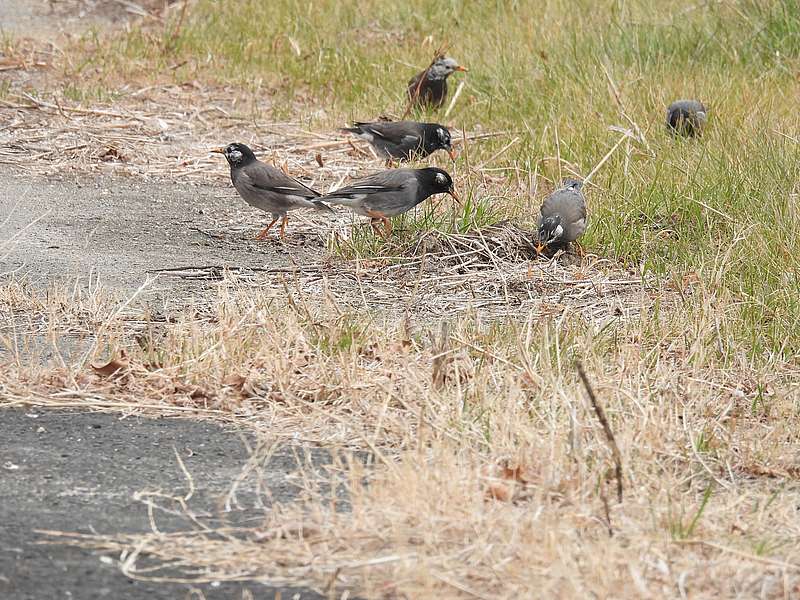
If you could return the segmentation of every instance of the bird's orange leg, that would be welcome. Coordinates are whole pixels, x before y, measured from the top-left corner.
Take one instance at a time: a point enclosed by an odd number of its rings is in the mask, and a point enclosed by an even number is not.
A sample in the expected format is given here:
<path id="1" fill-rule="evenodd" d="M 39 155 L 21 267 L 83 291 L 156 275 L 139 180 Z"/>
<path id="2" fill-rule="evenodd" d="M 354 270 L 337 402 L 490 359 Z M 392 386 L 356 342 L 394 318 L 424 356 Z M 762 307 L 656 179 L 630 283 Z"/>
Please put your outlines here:
<path id="1" fill-rule="evenodd" d="M 380 219 L 376 218 L 371 218 L 370 221 L 370 225 L 376 235 L 381 236 L 382 236 L 382 232 L 378 226 Z"/>
<path id="2" fill-rule="evenodd" d="M 258 233 L 255 237 L 255 239 L 262 241 L 266 238 L 270 229 L 278 220 L 277 216 L 269 225 Z"/>
<path id="3" fill-rule="evenodd" d="M 288 215 L 284 215 L 284 216 L 281 223 L 280 230 L 280 239 L 285 242 L 285 232 L 286 226 L 288 222 Z"/>
<path id="4" fill-rule="evenodd" d="M 371 219 L 371 225 L 376 234 L 384 238 L 388 238 L 392 230 L 390 221 L 385 215 L 377 211 L 368 211 L 367 214 Z M 377 225 L 379 221 L 384 225 L 384 232 L 381 232 Z"/>

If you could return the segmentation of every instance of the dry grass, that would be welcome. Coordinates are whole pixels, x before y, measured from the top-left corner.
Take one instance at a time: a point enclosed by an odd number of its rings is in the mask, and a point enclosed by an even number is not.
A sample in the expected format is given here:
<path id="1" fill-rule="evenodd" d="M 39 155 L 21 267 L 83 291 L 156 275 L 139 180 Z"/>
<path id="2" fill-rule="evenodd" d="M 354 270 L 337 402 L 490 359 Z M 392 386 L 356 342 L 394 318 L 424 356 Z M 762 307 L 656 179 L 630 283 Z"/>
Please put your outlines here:
<path id="1" fill-rule="evenodd" d="M 800 584 L 796 513 L 798 418 L 798 372 L 776 358 L 761 363 L 727 351 L 722 297 L 698 284 L 692 294 L 668 307 L 652 299 L 670 296 L 665 289 L 624 296 L 626 318 L 595 320 L 581 310 L 516 312 L 514 320 L 489 320 L 468 311 L 442 329 L 412 320 L 371 319 L 287 287 L 282 295 L 225 280 L 213 302 L 157 323 L 131 313 L 131 305 L 103 303 L 76 312 L 77 298 L 61 303 L 53 292 L 47 302 L 53 340 L 76 313 L 98 333 L 90 362 L 35 367 L 28 361 L 8 361 L 0 376 L 0 394 L 5 404 L 36 404 L 231 419 L 260 433 L 262 449 L 300 440 L 369 452 L 373 466 L 341 459 L 324 484 L 309 475 L 301 503 L 272 505 L 261 524 L 250 529 L 212 530 L 178 500 L 142 494 L 141 500 L 186 513 L 187 531 L 169 534 L 56 535 L 56 540 L 96 548 L 119 556 L 123 570 L 134 578 L 259 579 L 356 592 L 369 597 L 527 597 L 538 594 L 564 598 L 611 594 L 615 597 L 793 597 Z M 580 358 L 609 419 L 623 458 L 624 499 L 617 503 L 610 449 L 573 366 Z M 585 288 L 567 283 L 560 286 L 561 301 L 569 308 L 586 302 Z M 2 299 L 19 309 L 42 302 L 18 287 Z M 330 480 L 345 486 L 345 504 L 330 499 Z M 241 477 L 258 477 L 258 456 Z M 574 268 L 551 264 L 562 280 Z"/>
<path id="2" fill-rule="evenodd" d="M 64 55 L 16 46 L 3 52 L 10 69 L 39 76 L 54 55 L 51 76 L 85 77 L 84 84 L 36 94 L 24 78 L 0 88 L 0 161 L 35 174 L 90 172 L 223 183 L 228 168 L 205 151 L 224 142 L 240 140 L 310 184 L 326 190 L 380 166 L 365 149 L 333 131 L 349 117 L 365 118 L 402 107 L 404 73 L 416 67 L 395 60 L 398 44 L 425 58 L 444 24 L 460 19 L 459 54 L 473 67 L 452 118 L 469 134 L 453 172 L 469 203 L 462 213 L 427 209 L 386 244 L 336 226 L 327 240 L 334 254 L 298 268 L 227 272 L 218 267 L 181 268 L 169 276 L 218 280 L 216 298 L 196 298 L 177 314 L 153 315 L 134 299 L 113 298 L 100 289 L 39 293 L 11 280 L 0 289 L 0 402 L 6 406 L 36 405 L 216 419 L 251 428 L 262 440 L 236 484 L 258 476 L 264 453 L 277 444 L 303 442 L 366 453 L 368 465 L 344 453 L 324 478 L 308 466 L 301 502 L 271 505 L 258 527 L 213 530 L 191 509 L 191 493 L 138 495 L 145 504 L 184 513 L 186 531 L 144 534 L 47 532 L 48 539 L 109 551 L 132 578 L 201 580 L 258 579 L 373 597 L 792 598 L 800 595 L 797 500 L 800 489 L 800 374 L 797 367 L 796 238 L 789 225 L 797 211 L 797 125 L 791 92 L 796 86 L 798 12 L 790 7 L 753 2 L 681 3 L 682 11 L 668 16 L 651 3 L 634 2 L 605 11 L 555 0 L 459 12 L 459 3 L 422 2 L 382 6 L 373 24 L 360 3 L 326 5 L 327 20 L 296 19 L 296 2 L 244 2 L 241 13 L 210 20 L 216 5 L 201 1 L 197 19 L 152 16 L 160 26 L 106 39 L 88 38 Z M 526 235 L 539 196 L 561 175 L 593 173 L 588 258 L 530 261 Z M 662 132 L 662 105 L 684 93 L 714 100 L 708 135 L 692 144 L 677 143 Z M 578 376 L 575 361 L 582 364 L 620 450 L 617 461 Z M 56 349 L 54 362 L 38 356 L 44 339 Z M 508 136 L 481 138 L 489 121 Z M 273 25 L 270 35 L 252 35 L 253 23 Z M 622 465 L 622 502 L 617 499 L 616 466 Z"/>

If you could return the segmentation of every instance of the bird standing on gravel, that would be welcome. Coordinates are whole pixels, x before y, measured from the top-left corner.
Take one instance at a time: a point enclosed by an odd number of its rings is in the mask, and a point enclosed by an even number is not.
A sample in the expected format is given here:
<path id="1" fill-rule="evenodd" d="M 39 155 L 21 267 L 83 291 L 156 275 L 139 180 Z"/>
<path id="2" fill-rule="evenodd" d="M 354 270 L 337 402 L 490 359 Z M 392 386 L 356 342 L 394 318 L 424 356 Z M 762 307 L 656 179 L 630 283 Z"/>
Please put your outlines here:
<path id="1" fill-rule="evenodd" d="M 674 134 L 690 137 L 701 136 L 707 120 L 707 112 L 705 107 L 702 102 L 695 100 L 679 100 L 674 102 L 668 107 L 666 121 L 668 129 Z"/>
<path id="2" fill-rule="evenodd" d="M 447 172 L 438 168 L 430 167 L 421 169 L 392 169 L 380 172 L 360 181 L 332 192 L 321 197 L 314 202 L 326 201 L 333 205 L 341 205 L 349 208 L 357 214 L 369 217 L 374 231 L 379 235 L 390 237 L 392 229 L 389 218 L 407 212 L 434 194 L 447 193 L 459 203 L 459 199 L 454 190 L 452 178 Z M 383 235 L 377 226 L 378 222 L 382 222 L 384 227 Z"/>
<path id="3" fill-rule="evenodd" d="M 442 106 L 446 98 L 448 89 L 447 78 L 455 71 L 467 72 L 468 70 L 449 57 L 439 56 L 427 69 L 419 73 L 408 82 L 408 94 L 413 105 L 437 108 Z"/>
<path id="4" fill-rule="evenodd" d="M 224 147 L 211 150 L 211 152 L 224 155 L 231 169 L 231 179 L 234 187 L 242 198 L 251 206 L 272 214 L 273 220 L 269 225 L 257 234 L 256 239 L 265 240 L 269 230 L 281 217 L 280 236 L 281 240 L 285 240 L 285 230 L 288 219 L 288 211 L 300 208 L 309 208 L 333 214 L 332 210 L 322 202 L 312 201 L 320 196 L 318 192 L 289 177 L 277 168 L 259 161 L 248 146 L 237 142 Z"/>
<path id="5" fill-rule="evenodd" d="M 423 123 L 411 121 L 403 121 L 391 122 L 380 121 L 378 122 L 357 122 L 350 128 L 344 128 L 343 131 L 352 133 L 369 142 L 382 157 L 402 161 L 425 157 L 440 149 L 446 150 L 454 161 L 456 155 L 452 148 L 450 131 L 445 127 L 435 123 Z"/>
<path id="6" fill-rule="evenodd" d="M 565 249 L 570 242 L 575 242 L 586 230 L 587 211 L 585 198 L 581 191 L 582 182 L 574 179 L 565 179 L 561 189 L 555 191 L 545 199 L 540 209 L 541 213 L 538 222 L 538 237 L 536 249 L 537 253 L 541 253 L 546 248 L 553 250 Z"/>

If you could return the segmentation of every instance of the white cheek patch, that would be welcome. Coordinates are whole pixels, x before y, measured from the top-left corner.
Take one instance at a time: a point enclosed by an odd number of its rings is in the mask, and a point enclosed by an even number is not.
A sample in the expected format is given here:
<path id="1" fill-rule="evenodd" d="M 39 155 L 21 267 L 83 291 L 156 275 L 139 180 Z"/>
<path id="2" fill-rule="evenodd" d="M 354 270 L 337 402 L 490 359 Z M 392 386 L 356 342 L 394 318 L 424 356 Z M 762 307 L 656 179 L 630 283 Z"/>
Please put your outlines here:
<path id="1" fill-rule="evenodd" d="M 237 150 L 232 150 L 229 154 L 230 159 L 234 162 L 239 162 L 242 158 L 243 156 L 241 152 Z"/>
<path id="2" fill-rule="evenodd" d="M 436 180 L 439 184 L 443 185 L 447 184 L 447 179 L 445 175 L 441 173 L 437 173 L 436 176 Z"/>
<path id="3" fill-rule="evenodd" d="M 555 229 L 553 233 L 553 237 L 556 239 L 561 237 L 562 236 L 564 231 L 562 226 L 558 225 Z"/>

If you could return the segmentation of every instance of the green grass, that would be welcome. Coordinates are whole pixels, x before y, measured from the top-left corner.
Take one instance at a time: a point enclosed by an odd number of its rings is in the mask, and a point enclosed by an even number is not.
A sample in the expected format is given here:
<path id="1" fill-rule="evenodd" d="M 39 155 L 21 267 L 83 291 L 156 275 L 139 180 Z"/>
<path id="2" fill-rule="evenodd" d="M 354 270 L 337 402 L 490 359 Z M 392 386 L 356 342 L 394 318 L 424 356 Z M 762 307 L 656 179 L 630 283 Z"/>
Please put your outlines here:
<path id="1" fill-rule="evenodd" d="M 466 89 L 446 123 L 471 130 L 507 131 L 521 140 L 491 163 L 494 175 L 532 173 L 552 182 L 573 171 L 586 175 L 620 137 L 609 126 L 628 126 L 605 73 L 611 76 L 627 115 L 643 131 L 647 144 L 635 141 L 621 147 L 592 179 L 597 186 L 588 190 L 592 221 L 584 243 L 592 251 L 666 278 L 694 272 L 735 311 L 737 340 L 752 354 L 777 351 L 789 357 L 800 350 L 800 284 L 797 273 L 800 238 L 795 232 L 800 161 L 796 99 L 800 90 L 800 7 L 797 3 L 744 0 L 704 5 L 682 0 L 669 5 L 644 1 L 475 2 L 430 0 L 391 4 L 374 0 L 324 3 L 240 0 L 234 9 L 210 0 L 200 0 L 173 40 L 177 15 L 161 29 L 135 30 L 106 40 L 90 35 L 83 42 L 84 57 L 71 75 L 98 73 L 88 79 L 162 79 L 236 85 L 243 92 L 272 97 L 272 113 L 254 115 L 258 119 L 307 118 L 308 126 L 327 131 L 349 120 L 404 113 L 406 79 L 426 65 L 438 44 L 449 43 L 449 53 L 470 68 Z M 663 129 L 664 106 L 679 97 L 700 97 L 710 108 L 710 126 L 702 140 L 673 140 Z M 511 197 L 501 191 L 497 199 L 476 201 L 497 215 L 533 215 L 540 198 L 517 192 Z M 475 166 L 491 157 L 509 141 L 506 136 L 471 143 L 468 164 Z M 362 243 L 349 253 L 381 252 L 381 243 Z M 454 168 L 461 181 L 470 181 L 463 156 Z M 322 106 L 326 116 L 306 116 Z M 454 225 L 461 230 L 468 224 L 460 216 Z M 427 216 L 413 226 L 428 227 Z M 444 119 L 436 113 L 418 118 Z"/>

